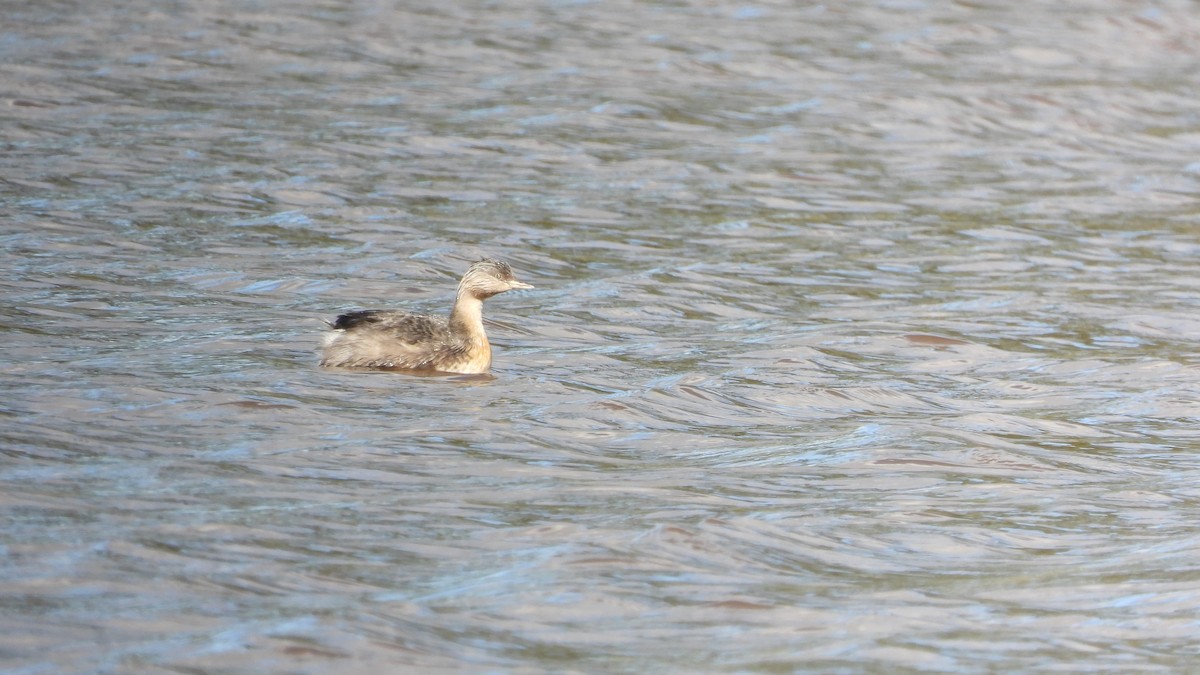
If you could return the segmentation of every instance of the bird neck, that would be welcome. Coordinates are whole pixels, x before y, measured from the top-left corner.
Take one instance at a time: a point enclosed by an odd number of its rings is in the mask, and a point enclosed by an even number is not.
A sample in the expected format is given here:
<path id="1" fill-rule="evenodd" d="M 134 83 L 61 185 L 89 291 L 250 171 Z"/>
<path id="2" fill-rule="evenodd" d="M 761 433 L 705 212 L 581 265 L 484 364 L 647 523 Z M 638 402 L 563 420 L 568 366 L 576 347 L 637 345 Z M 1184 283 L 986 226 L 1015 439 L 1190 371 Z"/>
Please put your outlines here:
<path id="1" fill-rule="evenodd" d="M 482 319 L 482 300 L 467 292 L 460 291 L 457 296 L 450 315 L 449 323 L 452 333 L 465 341 L 477 342 L 486 345 L 487 341 Z"/>

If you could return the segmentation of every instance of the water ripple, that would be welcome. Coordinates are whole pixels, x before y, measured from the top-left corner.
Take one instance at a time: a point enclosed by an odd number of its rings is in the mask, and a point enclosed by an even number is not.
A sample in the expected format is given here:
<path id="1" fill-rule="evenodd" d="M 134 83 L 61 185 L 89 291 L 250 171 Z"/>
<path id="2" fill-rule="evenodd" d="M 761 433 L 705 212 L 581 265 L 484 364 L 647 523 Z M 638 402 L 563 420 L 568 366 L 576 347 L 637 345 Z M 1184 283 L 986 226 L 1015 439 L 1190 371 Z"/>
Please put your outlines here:
<path id="1" fill-rule="evenodd" d="M 5 514 L 0 648 L 15 671 L 394 671 L 866 671 L 1188 670 L 1195 652 L 1198 360 L 1196 48 L 1200 16 L 1194 3 L 666 3 L 291 3 L 224 1 L 170 7 L 132 0 L 123 4 L 27 3 L 5 9 L 0 190 L 1 329 L 0 504 Z M 358 306 L 448 312 L 462 268 L 482 254 L 506 258 L 536 289 L 488 301 L 493 376 L 474 378 L 324 371 L 315 365 L 322 320 Z"/>

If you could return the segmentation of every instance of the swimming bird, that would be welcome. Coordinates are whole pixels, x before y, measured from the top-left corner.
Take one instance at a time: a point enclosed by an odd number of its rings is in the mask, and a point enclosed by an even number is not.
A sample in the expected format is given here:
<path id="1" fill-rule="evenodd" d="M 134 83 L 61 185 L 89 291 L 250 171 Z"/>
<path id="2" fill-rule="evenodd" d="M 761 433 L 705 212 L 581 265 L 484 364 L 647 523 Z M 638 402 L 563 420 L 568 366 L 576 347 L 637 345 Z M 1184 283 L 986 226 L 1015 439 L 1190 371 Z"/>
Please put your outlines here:
<path id="1" fill-rule="evenodd" d="M 456 297 L 448 318 L 393 310 L 361 310 L 340 315 L 332 322 L 325 336 L 321 366 L 333 367 L 477 374 L 488 372 L 491 362 L 491 350 L 482 322 L 482 304 L 485 299 L 510 290 L 534 288 L 515 279 L 509 264 L 484 257 L 470 266 L 459 283 Z"/>

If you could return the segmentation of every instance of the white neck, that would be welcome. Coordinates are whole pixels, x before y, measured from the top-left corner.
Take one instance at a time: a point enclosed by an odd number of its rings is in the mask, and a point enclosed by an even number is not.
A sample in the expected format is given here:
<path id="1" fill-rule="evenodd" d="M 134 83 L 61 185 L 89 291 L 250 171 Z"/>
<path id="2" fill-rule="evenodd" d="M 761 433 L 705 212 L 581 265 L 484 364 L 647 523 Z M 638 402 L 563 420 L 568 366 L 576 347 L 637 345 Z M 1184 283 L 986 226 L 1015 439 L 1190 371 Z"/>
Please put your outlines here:
<path id="1" fill-rule="evenodd" d="M 469 293 L 460 292 L 456 298 L 450 317 L 450 325 L 453 332 L 461 337 L 478 340 L 486 342 L 482 317 L 482 301 Z"/>

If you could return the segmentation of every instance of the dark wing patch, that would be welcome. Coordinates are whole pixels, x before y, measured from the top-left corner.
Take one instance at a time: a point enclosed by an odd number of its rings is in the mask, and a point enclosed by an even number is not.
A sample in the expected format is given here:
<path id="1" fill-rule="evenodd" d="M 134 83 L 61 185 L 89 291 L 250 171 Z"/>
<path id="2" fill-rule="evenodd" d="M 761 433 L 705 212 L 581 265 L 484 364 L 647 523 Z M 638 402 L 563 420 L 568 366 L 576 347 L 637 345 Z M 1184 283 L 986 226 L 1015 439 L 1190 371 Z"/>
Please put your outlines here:
<path id="1" fill-rule="evenodd" d="M 360 310 L 339 315 L 330 326 L 335 329 L 347 330 L 357 327 L 381 323 L 382 316 L 387 313 L 385 310 Z"/>
<path id="2" fill-rule="evenodd" d="M 359 332 L 383 332 L 391 339 L 407 344 L 435 343 L 444 341 L 450 336 L 446 318 L 393 310 L 361 310 L 340 315 L 331 326 L 335 330 Z"/>

